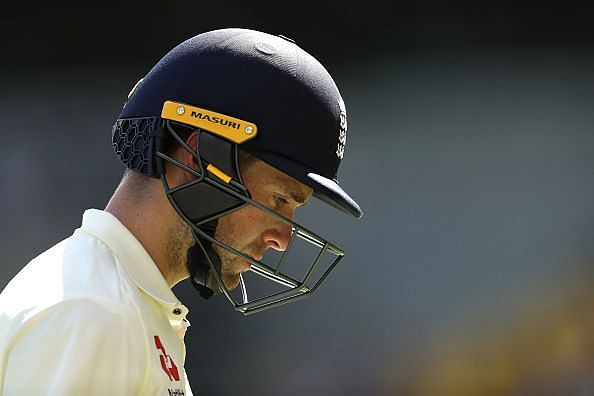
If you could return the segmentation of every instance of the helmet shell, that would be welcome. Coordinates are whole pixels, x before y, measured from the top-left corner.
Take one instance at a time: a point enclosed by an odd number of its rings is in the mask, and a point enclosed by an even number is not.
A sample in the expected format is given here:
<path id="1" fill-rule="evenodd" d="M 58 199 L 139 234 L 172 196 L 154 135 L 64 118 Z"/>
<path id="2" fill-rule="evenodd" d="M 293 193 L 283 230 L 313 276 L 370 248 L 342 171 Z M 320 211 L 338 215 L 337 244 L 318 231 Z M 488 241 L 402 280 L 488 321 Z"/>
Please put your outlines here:
<path id="1" fill-rule="evenodd" d="M 337 184 L 337 173 L 346 141 L 346 109 L 336 84 L 323 65 L 289 39 L 248 29 L 222 29 L 201 34 L 184 41 L 165 55 L 139 83 L 121 112 L 119 119 L 160 117 L 165 100 L 188 104 L 248 121 L 257 125 L 258 133 L 256 137 L 240 145 L 242 149 L 313 188 L 315 196 L 353 216 L 360 217 L 361 211 L 357 203 Z"/>

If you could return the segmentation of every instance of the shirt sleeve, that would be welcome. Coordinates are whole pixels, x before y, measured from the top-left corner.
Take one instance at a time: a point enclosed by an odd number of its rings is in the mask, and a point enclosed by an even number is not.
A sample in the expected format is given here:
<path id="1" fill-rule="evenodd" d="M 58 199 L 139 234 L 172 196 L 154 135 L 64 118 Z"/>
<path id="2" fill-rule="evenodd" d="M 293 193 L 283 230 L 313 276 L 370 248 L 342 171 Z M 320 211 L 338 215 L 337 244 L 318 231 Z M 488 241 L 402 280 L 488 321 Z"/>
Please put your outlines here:
<path id="1" fill-rule="evenodd" d="M 97 301 L 89 299 L 76 299 L 61 302 L 27 319 L 12 338 L 5 357 L 4 383 L 2 385 L 3 395 L 132 395 L 140 393 L 148 362 L 146 348 L 143 344 L 142 326 L 134 321 L 134 316 L 122 306 L 111 302 Z"/>

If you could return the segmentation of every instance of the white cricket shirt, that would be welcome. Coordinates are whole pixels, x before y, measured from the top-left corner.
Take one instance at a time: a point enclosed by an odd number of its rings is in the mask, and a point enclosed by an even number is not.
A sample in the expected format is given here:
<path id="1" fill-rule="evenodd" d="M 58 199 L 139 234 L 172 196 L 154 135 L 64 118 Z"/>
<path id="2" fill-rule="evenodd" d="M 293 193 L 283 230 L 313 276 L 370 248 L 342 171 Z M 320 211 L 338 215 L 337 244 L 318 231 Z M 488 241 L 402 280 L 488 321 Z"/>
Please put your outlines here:
<path id="1" fill-rule="evenodd" d="M 184 336 L 188 323 L 185 318 L 188 311 L 173 294 L 154 262 L 137 239 L 112 214 L 91 208 L 84 213 L 82 225 L 72 236 L 54 246 L 27 264 L 11 281 L 0 295 L 0 390 L 2 395 L 177 395 L 192 395 L 184 370 L 185 353 Z"/>

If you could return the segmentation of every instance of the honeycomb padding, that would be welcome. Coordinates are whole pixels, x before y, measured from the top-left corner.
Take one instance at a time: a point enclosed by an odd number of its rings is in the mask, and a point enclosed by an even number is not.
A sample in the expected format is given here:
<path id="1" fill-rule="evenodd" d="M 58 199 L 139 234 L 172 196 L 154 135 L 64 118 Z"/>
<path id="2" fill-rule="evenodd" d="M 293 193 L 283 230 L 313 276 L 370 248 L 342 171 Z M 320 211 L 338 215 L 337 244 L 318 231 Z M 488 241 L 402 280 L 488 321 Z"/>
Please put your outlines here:
<path id="1" fill-rule="evenodd" d="M 155 139 L 159 125 L 159 117 L 144 117 L 140 118 L 121 119 L 117 120 L 112 129 L 112 142 L 115 153 L 122 163 L 132 170 L 147 176 L 158 177 L 157 171 L 155 165 Z"/>

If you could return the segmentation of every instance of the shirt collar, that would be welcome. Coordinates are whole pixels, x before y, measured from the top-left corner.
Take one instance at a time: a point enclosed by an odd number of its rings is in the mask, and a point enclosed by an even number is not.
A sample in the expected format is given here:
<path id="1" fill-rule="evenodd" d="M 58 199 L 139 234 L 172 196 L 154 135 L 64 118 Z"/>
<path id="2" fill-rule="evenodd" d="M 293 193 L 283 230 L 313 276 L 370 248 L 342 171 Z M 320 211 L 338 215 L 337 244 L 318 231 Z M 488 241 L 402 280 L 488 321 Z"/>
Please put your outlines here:
<path id="1" fill-rule="evenodd" d="M 80 230 L 94 236 L 102 241 L 112 250 L 118 261 L 122 265 L 138 287 L 155 299 L 170 312 L 176 311 L 176 315 L 185 317 L 188 311 L 175 296 L 155 263 L 142 245 L 136 238 L 115 216 L 108 212 L 95 209 L 88 209 L 84 213 Z"/>

